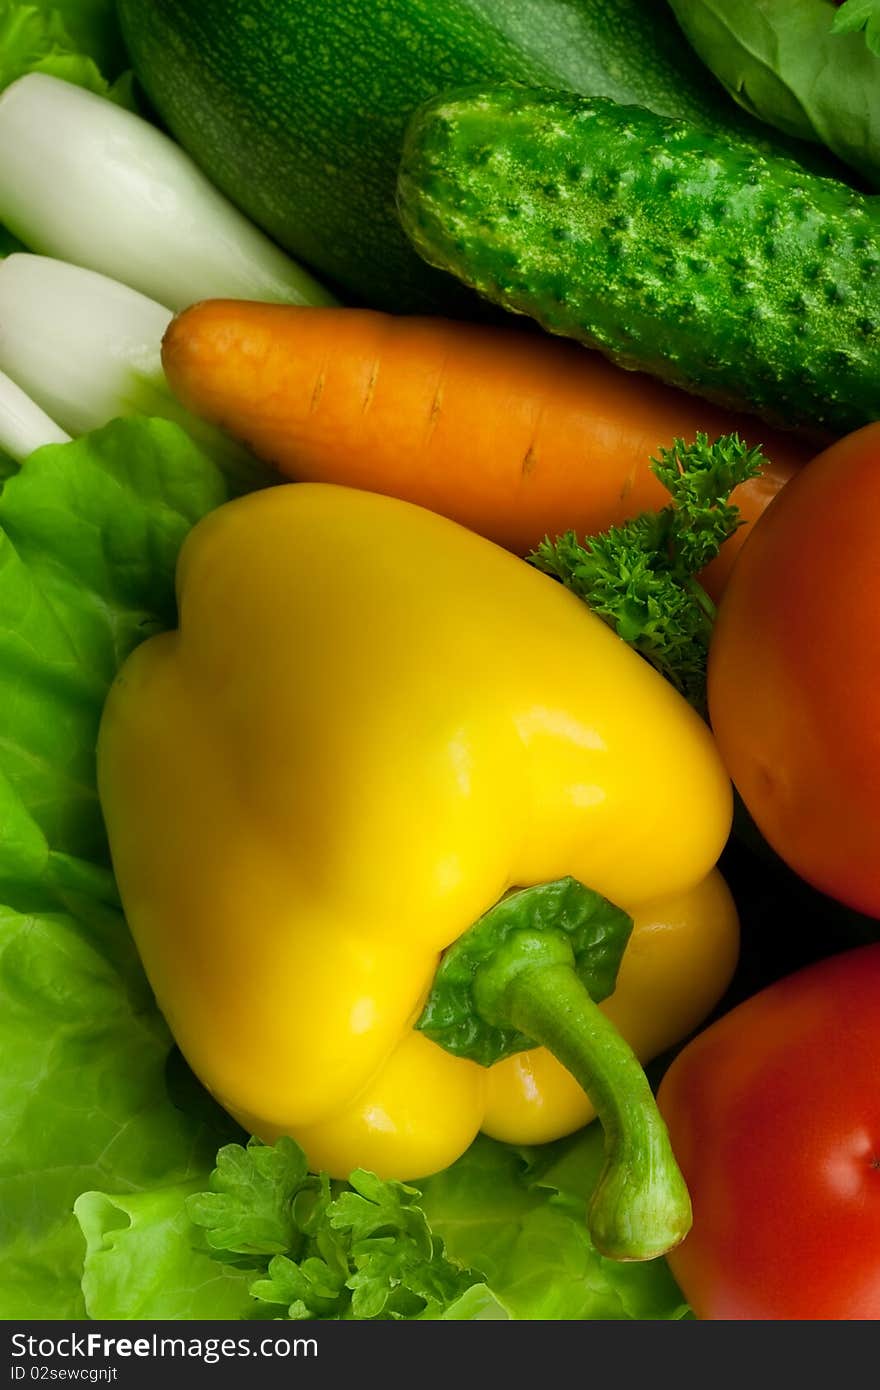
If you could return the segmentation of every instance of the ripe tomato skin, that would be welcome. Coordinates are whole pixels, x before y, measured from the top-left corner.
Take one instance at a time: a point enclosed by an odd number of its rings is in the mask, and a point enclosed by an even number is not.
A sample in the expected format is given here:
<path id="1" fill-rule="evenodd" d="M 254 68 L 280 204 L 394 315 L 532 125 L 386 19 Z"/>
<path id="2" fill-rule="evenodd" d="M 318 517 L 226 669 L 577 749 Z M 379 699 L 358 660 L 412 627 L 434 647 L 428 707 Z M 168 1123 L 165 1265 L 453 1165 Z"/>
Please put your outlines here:
<path id="1" fill-rule="evenodd" d="M 689 1236 L 667 1259 L 697 1318 L 709 1320 L 880 1320 L 880 1087 L 877 1080 L 880 1051 L 880 944 L 841 953 L 788 977 L 747 1000 L 695 1038 L 676 1058 L 659 1087 L 658 1101 L 692 1199 L 695 1220 Z"/>
<path id="2" fill-rule="evenodd" d="M 853 908 L 880 917 L 880 424 L 873 424 L 844 438 L 813 460 L 781 490 L 743 544 L 721 603 L 710 649 L 708 699 L 711 723 L 730 775 L 759 829 L 780 856 L 804 879 Z"/>

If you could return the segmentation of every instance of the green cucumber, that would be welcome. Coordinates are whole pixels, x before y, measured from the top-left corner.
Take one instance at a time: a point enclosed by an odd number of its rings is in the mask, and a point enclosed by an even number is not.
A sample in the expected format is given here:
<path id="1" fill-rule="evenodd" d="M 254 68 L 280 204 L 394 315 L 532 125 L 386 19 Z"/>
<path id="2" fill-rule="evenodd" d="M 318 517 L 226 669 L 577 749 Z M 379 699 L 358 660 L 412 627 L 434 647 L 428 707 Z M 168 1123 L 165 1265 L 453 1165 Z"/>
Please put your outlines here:
<path id="1" fill-rule="evenodd" d="M 123 31 L 137 75 L 165 124 L 220 188 L 288 251 L 352 297 L 381 308 L 458 310 L 474 301 L 450 279 L 430 271 L 410 249 L 395 217 L 394 189 L 405 124 L 412 111 L 436 92 L 465 83 L 513 81 L 598 95 L 729 128 L 749 128 L 766 140 L 768 132 L 740 111 L 696 59 L 661 0 L 118 0 Z"/>
<path id="2" fill-rule="evenodd" d="M 399 203 L 403 223 L 420 254 L 507 309 L 534 317 L 544 328 L 594 347 L 625 368 L 641 370 L 721 404 L 755 412 L 774 424 L 803 427 L 817 436 L 843 433 L 880 417 L 880 213 L 877 202 L 832 179 L 816 176 L 785 157 L 762 155 L 746 142 L 722 141 L 694 125 L 611 103 L 519 88 L 461 92 L 428 104 L 411 123 L 400 172 Z"/>

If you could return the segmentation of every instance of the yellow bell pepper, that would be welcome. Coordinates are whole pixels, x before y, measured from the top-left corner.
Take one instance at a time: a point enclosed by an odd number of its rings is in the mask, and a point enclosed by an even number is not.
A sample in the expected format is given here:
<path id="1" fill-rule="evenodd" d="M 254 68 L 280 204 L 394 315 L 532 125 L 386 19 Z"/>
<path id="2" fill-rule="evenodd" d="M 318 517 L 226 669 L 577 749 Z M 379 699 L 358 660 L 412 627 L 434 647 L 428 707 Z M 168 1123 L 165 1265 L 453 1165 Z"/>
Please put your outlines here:
<path id="1" fill-rule="evenodd" d="M 736 956 L 736 912 L 714 866 L 731 826 L 731 789 L 708 729 L 678 694 L 573 596 L 534 568 L 448 520 L 403 502 L 338 487 L 307 484 L 271 488 L 221 507 L 193 529 L 177 568 L 180 631 L 152 638 L 127 660 L 108 699 L 99 739 L 99 784 L 121 895 L 149 978 L 178 1044 L 202 1082 L 245 1127 L 269 1141 L 283 1133 L 299 1139 L 314 1165 L 341 1177 L 358 1165 L 405 1179 L 449 1166 L 480 1130 L 522 1143 L 548 1139 L 578 1128 L 592 1113 L 583 1093 L 554 1058 L 535 1048 L 487 1068 L 447 1052 L 415 1028 L 444 950 L 509 890 L 571 876 L 632 914 L 636 923 L 615 993 L 605 1007 L 644 1058 L 693 1029 L 723 991 Z"/>

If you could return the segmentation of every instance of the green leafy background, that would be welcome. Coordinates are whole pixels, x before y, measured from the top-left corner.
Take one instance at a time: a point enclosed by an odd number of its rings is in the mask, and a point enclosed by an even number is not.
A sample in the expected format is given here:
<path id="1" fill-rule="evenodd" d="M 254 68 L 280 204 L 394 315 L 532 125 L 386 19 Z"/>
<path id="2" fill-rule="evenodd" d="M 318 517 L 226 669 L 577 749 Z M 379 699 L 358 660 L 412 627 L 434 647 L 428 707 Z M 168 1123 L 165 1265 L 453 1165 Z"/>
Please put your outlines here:
<path id="1" fill-rule="evenodd" d="M 105 1186 L 128 1195 L 184 1180 L 211 1167 L 218 1137 L 201 1116 L 184 1113 L 170 1101 L 165 1072 L 171 1042 L 149 992 L 116 899 L 95 785 L 94 749 L 103 698 L 121 660 L 141 639 L 174 621 L 173 568 L 181 540 L 199 516 L 225 499 L 225 489 L 217 470 L 176 427 L 162 422 L 119 422 L 75 443 L 41 449 L 3 487 L 0 502 L 0 849 L 0 1112 L 0 1317 L 74 1317 L 84 1312 L 80 1281 L 84 1243 L 73 1214 L 73 1202 L 86 1189 Z"/>

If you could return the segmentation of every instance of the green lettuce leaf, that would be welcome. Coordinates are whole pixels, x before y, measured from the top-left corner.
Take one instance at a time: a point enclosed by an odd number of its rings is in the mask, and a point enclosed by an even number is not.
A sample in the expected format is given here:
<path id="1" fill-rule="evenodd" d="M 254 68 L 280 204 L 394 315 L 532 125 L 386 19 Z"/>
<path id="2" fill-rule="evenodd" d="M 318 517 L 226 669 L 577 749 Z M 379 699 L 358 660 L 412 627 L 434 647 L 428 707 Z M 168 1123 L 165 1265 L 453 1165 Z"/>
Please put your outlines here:
<path id="1" fill-rule="evenodd" d="M 69 35 L 79 49 L 93 58 L 104 75 L 111 80 L 116 80 L 129 64 L 117 16 L 116 0 L 39 0 L 39 9 L 54 10 L 60 17 Z"/>
<path id="2" fill-rule="evenodd" d="M 239 1318 L 246 1301 L 250 1274 L 218 1261 L 194 1243 L 184 1201 L 198 1184 L 189 1183 L 128 1196 L 110 1196 L 97 1192 L 86 1192 L 76 1201 L 75 1212 L 85 1238 L 86 1248 L 82 1287 L 87 1310 L 98 1309 L 101 1319 L 219 1320 Z"/>
<path id="3" fill-rule="evenodd" d="M 570 1139 L 522 1153 L 480 1136 L 465 1156 L 449 1169 L 422 1183 L 422 1204 L 433 1231 L 444 1240 L 448 1255 L 484 1275 L 488 1288 L 513 1318 L 533 1320 L 657 1320 L 687 1317 L 688 1309 L 665 1261 L 622 1263 L 606 1259 L 594 1249 L 586 1229 L 586 1204 L 603 1162 L 603 1135 L 597 1123 Z"/>
<path id="4" fill-rule="evenodd" d="M 131 106 L 133 98 L 130 79 L 123 74 L 124 52 L 112 0 L 16 0 L 0 0 L 0 91 L 25 74 L 36 71 L 52 75 Z"/>
<path id="5" fill-rule="evenodd" d="M 0 1315 L 2 1319 L 82 1316 L 83 1237 L 73 1214 L 73 1202 L 88 1188 L 128 1195 L 173 1185 L 209 1171 L 218 1142 L 232 1130 L 205 1108 L 186 1113 L 173 1104 L 165 1077 L 173 1044 L 148 989 L 116 898 L 95 784 L 94 746 L 104 696 L 120 662 L 146 635 L 174 621 L 173 570 L 181 541 L 196 519 L 225 499 L 225 487 L 215 467 L 180 429 L 164 421 L 129 420 L 66 445 L 43 448 L 1 486 L 0 503 L 0 809 L 0 1165 Z"/>
<path id="6" fill-rule="evenodd" d="M 822 144 L 874 186 L 880 188 L 880 57 L 862 32 L 840 32 L 849 25 L 834 0 L 700 0 L 668 0 L 682 29 L 701 59 L 743 108 L 784 133 Z M 869 25 L 869 40 L 876 34 L 876 19 L 864 13 L 861 20 Z"/>

